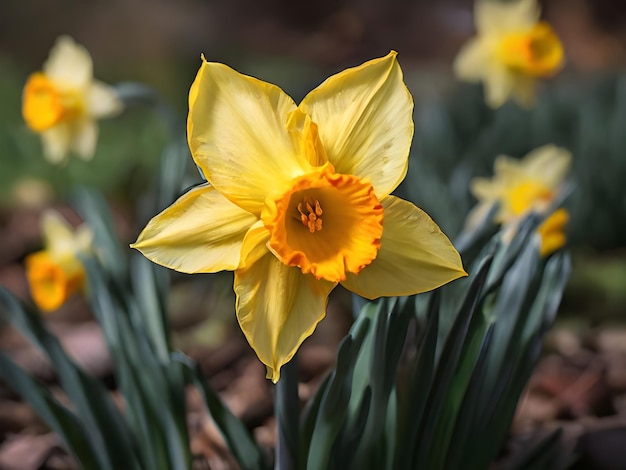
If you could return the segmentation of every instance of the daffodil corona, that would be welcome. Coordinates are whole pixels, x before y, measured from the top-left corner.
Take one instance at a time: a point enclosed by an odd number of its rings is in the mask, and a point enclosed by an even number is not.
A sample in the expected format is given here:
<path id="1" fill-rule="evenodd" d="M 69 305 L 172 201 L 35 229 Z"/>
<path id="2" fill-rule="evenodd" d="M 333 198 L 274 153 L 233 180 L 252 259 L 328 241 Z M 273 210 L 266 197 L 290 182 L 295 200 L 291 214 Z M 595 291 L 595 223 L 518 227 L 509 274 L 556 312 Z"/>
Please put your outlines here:
<path id="1" fill-rule="evenodd" d="M 557 35 L 547 22 L 539 21 L 540 10 L 536 0 L 514 0 L 505 2 L 493 0 L 475 0 L 475 21 L 478 35 L 463 46 L 454 63 L 455 73 L 459 79 L 474 82 L 484 82 L 486 100 L 488 105 L 494 108 L 501 106 L 511 95 L 520 105 L 529 106 L 534 102 L 535 84 L 536 79 L 550 77 L 563 67 L 564 59 L 563 47 Z"/>
<path id="2" fill-rule="evenodd" d="M 51 162 L 58 163 L 65 160 L 71 150 L 84 159 L 90 159 L 95 151 L 98 130 L 95 119 L 112 116 L 122 111 L 122 104 L 113 88 L 93 79 L 93 64 L 89 54 L 85 48 L 77 44 L 70 37 L 64 36 L 58 39 L 41 71 L 31 74 L 25 86 L 23 95 L 22 114 L 28 127 L 41 135 L 45 154 Z"/>
<path id="3" fill-rule="evenodd" d="M 92 233 L 86 226 L 82 226 L 74 232 L 67 222 L 56 211 L 46 211 L 43 218 L 44 250 L 31 254 L 25 259 L 26 273 L 30 288 L 32 297 L 36 305 L 44 312 L 50 312 L 57 309 L 66 302 L 68 298 L 82 290 L 85 282 L 85 275 L 83 266 L 77 256 L 81 252 L 87 252 L 91 249 Z"/>
<path id="4" fill-rule="evenodd" d="M 506 226 L 505 236 L 509 238 L 515 233 L 518 224 L 529 212 L 547 214 L 563 187 L 563 183 L 571 162 L 571 155 L 567 150 L 551 145 L 545 145 L 534 150 L 521 160 L 514 159 L 506 156 L 499 156 L 494 163 L 495 173 L 493 179 L 475 178 L 472 182 L 470 190 L 480 202 L 468 217 L 468 227 L 485 215 L 494 204 L 498 204 L 498 210 L 494 217 L 495 222 Z M 541 238 L 541 255 L 546 256 L 565 245 L 566 239 L 564 230 L 570 214 L 561 207 L 548 216 L 537 231 Z"/>
<path id="5" fill-rule="evenodd" d="M 390 195 L 406 174 L 409 149 L 413 132 L 412 99 L 403 81 L 395 52 L 332 76 L 305 97 L 299 106 L 277 86 L 241 74 L 222 64 L 203 62 L 189 96 L 188 139 L 193 158 L 209 182 L 192 189 L 148 223 L 133 246 L 157 264 L 188 273 L 235 270 L 236 313 L 242 330 L 268 371 L 267 377 L 277 382 L 281 366 L 290 360 L 304 339 L 309 336 L 325 315 L 328 294 L 339 283 L 355 293 L 371 299 L 383 296 L 408 295 L 430 290 L 466 274 L 456 250 L 434 222 L 424 212 L 411 203 Z"/>

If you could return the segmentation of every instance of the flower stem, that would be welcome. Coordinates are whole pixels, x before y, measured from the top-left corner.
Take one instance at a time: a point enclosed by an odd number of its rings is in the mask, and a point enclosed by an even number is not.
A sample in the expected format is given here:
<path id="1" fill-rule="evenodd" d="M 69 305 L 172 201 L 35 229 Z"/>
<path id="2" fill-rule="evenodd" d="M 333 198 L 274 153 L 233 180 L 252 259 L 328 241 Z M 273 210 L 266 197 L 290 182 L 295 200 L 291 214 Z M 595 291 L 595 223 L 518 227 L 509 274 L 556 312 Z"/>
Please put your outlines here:
<path id="1" fill-rule="evenodd" d="M 297 463 L 299 416 L 298 379 L 298 363 L 296 354 L 291 361 L 283 366 L 281 370 L 281 376 L 275 388 L 275 403 L 274 407 L 277 426 L 277 436 L 275 470 L 295 470 Z"/>

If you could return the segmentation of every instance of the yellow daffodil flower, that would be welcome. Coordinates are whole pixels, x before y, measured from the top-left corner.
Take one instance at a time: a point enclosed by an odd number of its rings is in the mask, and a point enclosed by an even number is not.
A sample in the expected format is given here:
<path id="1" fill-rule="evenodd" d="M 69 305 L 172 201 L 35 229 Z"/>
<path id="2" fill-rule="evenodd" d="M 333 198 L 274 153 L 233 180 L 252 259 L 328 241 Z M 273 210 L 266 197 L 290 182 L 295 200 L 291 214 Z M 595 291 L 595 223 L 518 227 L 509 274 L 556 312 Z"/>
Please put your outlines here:
<path id="1" fill-rule="evenodd" d="M 62 163 L 71 151 L 86 160 L 91 158 L 95 152 L 98 131 L 96 119 L 115 115 L 122 111 L 122 103 L 112 87 L 94 79 L 92 59 L 84 47 L 75 43 L 70 37 L 63 36 L 58 39 L 41 71 L 33 73 L 28 79 L 23 92 L 22 115 L 28 127 L 41 135 L 45 156 L 52 163 Z"/>
<path id="2" fill-rule="evenodd" d="M 89 252 L 92 242 L 92 233 L 87 226 L 81 226 L 74 232 L 71 226 L 55 211 L 44 212 L 43 220 L 44 250 L 29 255 L 25 260 L 26 274 L 33 300 L 40 310 L 44 312 L 50 312 L 56 310 L 66 302 L 68 298 L 82 290 L 85 282 L 85 274 L 84 269 L 77 255 L 82 252 Z"/>
<path id="3" fill-rule="evenodd" d="M 533 104 L 535 92 L 535 82 L 537 78 L 545 78 L 553 76 L 564 65 L 564 54 L 561 42 L 550 25 L 540 19 L 540 8 L 535 0 L 514 0 L 510 1 L 476 0 L 475 7 L 475 19 L 477 35 L 465 44 L 455 59 L 454 70 L 457 77 L 461 80 L 484 83 L 486 103 L 493 108 L 501 107 L 511 96 L 521 105 L 527 107 Z"/>
<path id="4" fill-rule="evenodd" d="M 566 243 L 565 228 L 569 219 L 569 214 L 567 210 L 563 208 L 559 208 L 549 215 L 538 228 L 537 232 L 541 238 L 540 255 L 544 257 L 563 247 Z"/>
<path id="5" fill-rule="evenodd" d="M 299 106 L 277 86 L 241 74 L 222 64 L 203 61 L 189 95 L 188 140 L 194 160 L 209 182 L 194 188 L 150 221 L 133 246 L 157 264 L 187 273 L 235 270 L 236 314 L 242 330 L 275 383 L 281 370 L 325 315 L 328 294 L 338 283 L 364 297 L 409 295 L 430 290 L 465 275 L 458 252 L 429 216 L 411 203 L 390 195 L 406 175 L 409 149 L 413 135 L 412 98 L 405 85 L 394 51 L 386 56 L 332 76 L 306 96 Z"/>
<path id="6" fill-rule="evenodd" d="M 530 212 L 546 214 L 561 190 L 571 162 L 571 154 L 567 150 L 551 145 L 545 145 L 534 150 L 521 160 L 499 155 L 495 162 L 493 179 L 475 178 L 471 183 L 470 190 L 480 202 L 467 218 L 470 226 L 488 212 L 495 203 L 499 204 L 498 210 L 494 217 L 495 222 L 506 226 L 505 238 L 511 238 L 521 220 Z M 541 253 L 544 257 L 565 245 L 566 239 L 563 232 L 569 217 L 566 209 L 558 209 L 547 218 L 537 230 L 542 239 Z"/>

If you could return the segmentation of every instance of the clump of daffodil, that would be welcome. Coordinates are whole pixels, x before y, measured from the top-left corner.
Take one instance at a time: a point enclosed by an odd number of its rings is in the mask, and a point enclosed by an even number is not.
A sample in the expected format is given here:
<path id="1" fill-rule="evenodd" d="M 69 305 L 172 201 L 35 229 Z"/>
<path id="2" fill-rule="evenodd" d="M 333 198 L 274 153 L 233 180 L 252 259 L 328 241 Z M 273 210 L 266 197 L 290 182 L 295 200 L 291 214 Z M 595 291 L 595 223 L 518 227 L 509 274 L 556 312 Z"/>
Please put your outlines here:
<path id="1" fill-rule="evenodd" d="M 476 0 L 475 7 L 475 20 L 477 35 L 465 44 L 455 59 L 454 68 L 456 76 L 463 81 L 484 83 L 486 103 L 493 108 L 501 107 L 511 96 L 521 105 L 527 107 L 533 104 L 535 93 L 535 83 L 538 78 L 552 77 L 564 65 L 564 54 L 561 42 L 551 26 L 546 21 L 540 21 L 540 8 L 535 0 L 514 0 L 510 1 Z"/>
<path id="2" fill-rule="evenodd" d="M 470 190 L 480 202 L 468 217 L 469 225 L 490 211 L 494 204 L 499 204 L 493 221 L 506 227 L 505 238 L 511 238 L 523 218 L 531 212 L 547 214 L 555 200 L 560 195 L 571 161 L 570 151 L 551 145 L 545 145 L 532 151 L 521 160 L 502 155 L 497 158 L 494 165 L 494 175 L 493 179 L 475 178 L 471 183 Z M 566 241 L 564 230 L 569 217 L 568 212 L 561 208 L 548 215 L 537 231 L 541 237 L 541 255 L 546 256 L 563 246 Z"/>
<path id="3" fill-rule="evenodd" d="M 74 231 L 57 211 L 49 210 L 43 214 L 42 224 L 44 243 L 44 249 L 26 257 L 25 262 L 27 279 L 30 287 L 31 295 L 35 303 L 41 311 L 46 312 L 54 311 L 64 304 L 71 296 L 81 291 L 85 284 L 85 274 L 83 266 L 78 258 L 78 253 L 86 253 L 90 251 L 93 237 L 90 229 L 85 224 Z"/>
<path id="4" fill-rule="evenodd" d="M 280 370 L 325 315 L 328 294 L 338 283 L 364 297 L 408 295 L 430 290 L 465 275 L 458 252 L 429 216 L 411 203 L 390 195 L 406 175 L 409 149 L 413 133 L 412 98 L 405 85 L 394 51 L 386 56 L 332 76 L 306 96 L 299 106 L 277 86 L 241 74 L 222 64 L 203 61 L 189 95 L 188 141 L 194 159 L 209 182 L 194 188 L 150 221 L 133 246 L 157 264 L 187 273 L 235 270 L 236 314 L 242 330 L 275 383 L 279 378 Z"/>
<path id="5" fill-rule="evenodd" d="M 87 50 L 73 41 L 70 37 L 63 36 L 58 39 L 41 71 L 30 74 L 23 92 L 22 115 L 28 127 L 41 135 L 45 156 L 53 163 L 63 162 L 72 151 L 85 160 L 90 159 L 95 152 L 98 131 L 96 119 L 113 116 L 122 111 L 122 103 L 112 87 L 94 79 L 92 60 Z"/>

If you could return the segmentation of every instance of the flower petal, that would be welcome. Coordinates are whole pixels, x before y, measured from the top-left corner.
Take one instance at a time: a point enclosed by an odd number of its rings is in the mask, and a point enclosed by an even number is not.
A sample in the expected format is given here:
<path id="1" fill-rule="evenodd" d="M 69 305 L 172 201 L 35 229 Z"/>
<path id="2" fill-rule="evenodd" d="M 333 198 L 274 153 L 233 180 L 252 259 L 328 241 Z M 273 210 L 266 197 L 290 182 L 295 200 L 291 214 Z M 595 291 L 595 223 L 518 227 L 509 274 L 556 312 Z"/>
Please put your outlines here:
<path id="1" fill-rule="evenodd" d="M 270 238 L 270 232 L 265 226 L 262 220 L 258 220 L 255 224 L 252 225 L 246 233 L 242 245 L 238 269 L 249 267 L 253 264 L 260 258 L 269 252 L 268 246 L 267 245 Z"/>
<path id="2" fill-rule="evenodd" d="M 77 88 L 81 89 L 87 86 L 91 81 L 93 77 L 93 66 L 91 56 L 85 47 L 76 43 L 73 39 L 68 36 L 61 36 L 57 40 L 51 51 L 48 59 L 43 66 L 43 71 L 48 78 L 64 88 Z"/>
<path id="3" fill-rule="evenodd" d="M 119 114 L 123 108 L 123 104 L 114 88 L 109 85 L 99 81 L 93 81 L 86 96 L 88 113 L 91 116 L 95 118 L 100 118 L 113 116 Z"/>
<path id="4" fill-rule="evenodd" d="M 72 135 L 71 148 L 82 160 L 89 160 L 94 156 L 96 149 L 98 137 L 98 127 L 95 121 L 88 119 L 83 119 L 78 121 L 70 123 L 72 130 Z"/>
<path id="5" fill-rule="evenodd" d="M 480 201 L 494 201 L 501 197 L 504 189 L 499 179 L 495 178 L 491 179 L 483 177 L 475 177 L 470 182 L 470 192 Z"/>
<path id="6" fill-rule="evenodd" d="M 45 157 L 50 163 L 57 164 L 64 162 L 67 158 L 70 149 L 72 138 L 72 131 L 70 123 L 64 122 L 58 124 L 53 127 L 41 132 L 44 155 Z"/>
<path id="7" fill-rule="evenodd" d="M 540 255 L 544 257 L 563 247 L 566 243 L 565 229 L 569 219 L 569 214 L 567 210 L 563 208 L 559 208 L 544 220 L 544 222 L 538 227 L 537 232 L 541 236 Z"/>
<path id="8" fill-rule="evenodd" d="M 286 126 L 289 115 L 296 107 L 292 99 L 276 86 L 239 73 L 223 64 L 203 62 L 190 91 L 188 126 L 188 140 L 193 157 L 210 183 L 229 199 L 242 208 L 256 214 L 260 213 L 265 198 L 268 192 L 288 185 L 293 177 L 308 171 L 310 165 L 304 156 L 296 152 Z"/>
<path id="9" fill-rule="evenodd" d="M 226 199 L 214 188 L 206 184 L 194 188 L 179 198 L 176 202 L 152 219 L 140 234 L 136 243 L 130 246 L 137 249 L 150 260 L 165 267 L 187 273 L 214 272 L 237 269 L 240 259 L 240 253 L 244 236 L 248 230 L 257 220 L 255 216 L 241 209 Z"/>
<path id="10" fill-rule="evenodd" d="M 485 100 L 488 106 L 495 109 L 503 105 L 515 91 L 516 80 L 515 74 L 504 67 L 497 64 L 491 64 L 485 73 L 484 78 L 484 88 Z"/>
<path id="11" fill-rule="evenodd" d="M 322 166 L 328 162 L 328 159 L 323 145 L 320 141 L 317 124 L 312 121 L 310 116 L 299 109 L 295 109 L 289 116 L 287 127 L 294 146 L 298 154 L 305 155 L 310 164 L 314 167 Z"/>
<path id="12" fill-rule="evenodd" d="M 499 34 L 532 28 L 536 24 L 540 17 L 540 8 L 536 0 L 513 0 L 504 2 L 495 0 L 476 0 L 475 5 L 475 16 L 476 28 L 479 34 Z"/>
<path id="13" fill-rule="evenodd" d="M 317 280 L 311 275 L 305 275 L 296 267 L 290 267 L 283 264 L 273 254 L 268 253 L 247 269 L 240 269 L 235 272 L 234 289 L 237 295 L 237 315 L 239 323 L 249 343 L 259 358 L 267 367 L 267 377 L 276 383 L 280 377 L 280 368 L 291 359 L 303 341 L 312 334 L 317 324 L 325 315 L 327 296 L 336 284 L 321 280 Z"/>
<path id="14" fill-rule="evenodd" d="M 453 65 L 454 73 L 459 79 L 471 82 L 477 82 L 483 79 L 487 65 L 492 58 L 492 52 L 489 43 L 480 37 L 470 39 L 461 49 L 456 56 Z"/>
<path id="15" fill-rule="evenodd" d="M 556 146 L 552 144 L 548 144 L 537 148 L 528 153 L 524 158 L 523 162 L 523 166 L 526 173 L 543 181 L 548 188 L 553 189 L 557 188 L 564 180 L 570 168 L 572 157 L 570 152 L 566 149 Z"/>
<path id="16" fill-rule="evenodd" d="M 338 173 L 352 174 L 370 181 L 377 196 L 381 197 L 393 191 L 406 175 L 409 151 L 413 134 L 413 122 L 412 118 L 413 100 L 403 80 L 402 71 L 396 59 L 396 52 L 391 51 L 386 57 L 367 62 L 357 67 L 345 70 L 329 78 L 304 98 L 299 108 L 311 116 L 318 127 L 319 135 L 330 161 Z"/>
<path id="17" fill-rule="evenodd" d="M 59 212 L 49 209 L 44 212 L 42 218 L 42 229 L 44 241 L 44 245 L 47 250 L 57 255 L 72 253 L 76 251 L 74 230 L 70 224 L 63 218 Z"/>
<path id="18" fill-rule="evenodd" d="M 366 298 L 372 299 L 382 296 L 395 296 L 410 295 L 429 291 L 460 277 L 467 275 L 463 269 L 460 256 L 448 239 L 426 213 L 409 202 L 393 196 L 387 196 L 381 200 L 384 210 L 384 228 L 379 253 L 375 260 L 356 275 L 348 274 L 347 279 L 341 284 L 348 289 Z"/>

